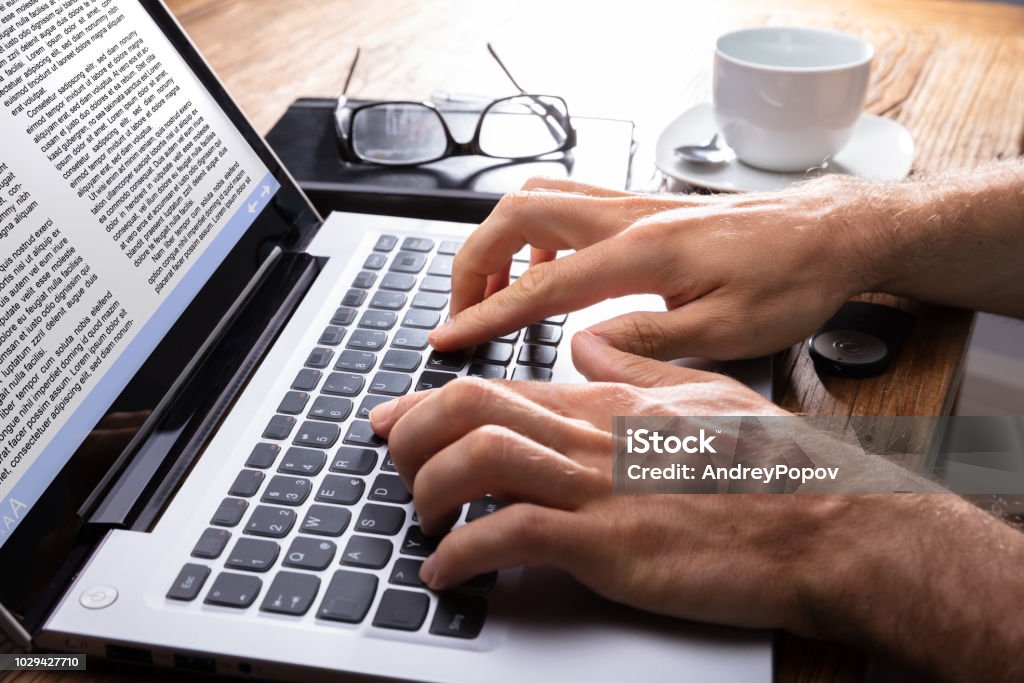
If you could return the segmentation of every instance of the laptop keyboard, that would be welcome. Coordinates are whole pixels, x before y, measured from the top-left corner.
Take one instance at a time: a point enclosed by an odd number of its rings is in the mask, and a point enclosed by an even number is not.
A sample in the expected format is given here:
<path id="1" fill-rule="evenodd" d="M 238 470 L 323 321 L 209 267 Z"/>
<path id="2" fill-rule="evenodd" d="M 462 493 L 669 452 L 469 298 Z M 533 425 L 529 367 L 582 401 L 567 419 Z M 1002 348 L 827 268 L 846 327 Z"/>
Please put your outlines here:
<path id="1" fill-rule="evenodd" d="M 357 624 L 368 621 L 377 628 L 416 632 L 425 627 L 432 602 L 437 604 L 426 631 L 437 636 L 471 639 L 479 636 L 487 615 L 487 594 L 495 584 L 496 573 L 476 577 L 440 596 L 428 592 L 418 578 L 423 560 L 436 548 L 437 540 L 425 536 L 416 522 L 410 494 L 396 473 L 385 443 L 370 427 L 369 412 L 378 405 L 406 393 L 440 387 L 462 375 L 550 382 L 566 316 L 557 316 L 464 352 L 437 353 L 429 349 L 427 334 L 442 322 L 449 303 L 452 262 L 460 242 L 381 235 L 323 330 L 262 432 L 254 441 L 248 457 L 193 548 L 192 557 L 209 562 L 186 562 L 165 597 L 179 601 L 197 601 L 245 612 L 250 609 L 299 617 L 313 611 L 318 620 Z M 500 508 L 502 503 L 486 497 L 467 506 L 465 520 L 471 522 Z M 512 270 L 513 279 L 528 267 L 528 256 L 516 255 Z"/>

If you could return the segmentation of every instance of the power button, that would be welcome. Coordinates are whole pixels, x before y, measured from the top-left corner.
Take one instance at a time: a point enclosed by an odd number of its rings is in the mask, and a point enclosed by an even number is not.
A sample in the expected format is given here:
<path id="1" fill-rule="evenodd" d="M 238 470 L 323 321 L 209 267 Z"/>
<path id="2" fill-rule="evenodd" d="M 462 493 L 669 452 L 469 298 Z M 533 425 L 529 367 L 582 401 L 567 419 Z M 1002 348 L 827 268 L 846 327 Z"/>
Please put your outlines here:
<path id="1" fill-rule="evenodd" d="M 101 609 L 107 607 L 115 602 L 118 596 L 118 591 L 113 586 L 105 585 L 100 585 L 88 589 L 81 594 L 80 599 L 80 604 L 84 607 L 90 609 Z"/>

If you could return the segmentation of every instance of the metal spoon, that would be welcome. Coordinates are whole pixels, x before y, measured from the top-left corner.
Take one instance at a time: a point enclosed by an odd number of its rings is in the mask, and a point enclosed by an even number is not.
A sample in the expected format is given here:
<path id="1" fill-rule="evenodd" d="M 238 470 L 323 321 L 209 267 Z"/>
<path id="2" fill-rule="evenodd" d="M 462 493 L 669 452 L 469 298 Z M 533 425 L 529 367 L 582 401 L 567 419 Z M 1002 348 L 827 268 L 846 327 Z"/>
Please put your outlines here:
<path id="1" fill-rule="evenodd" d="M 706 145 L 683 145 L 674 149 L 674 153 L 683 160 L 694 163 L 705 164 L 719 164 L 731 161 L 735 158 L 735 153 L 729 148 L 719 144 L 719 136 L 717 132 Z"/>

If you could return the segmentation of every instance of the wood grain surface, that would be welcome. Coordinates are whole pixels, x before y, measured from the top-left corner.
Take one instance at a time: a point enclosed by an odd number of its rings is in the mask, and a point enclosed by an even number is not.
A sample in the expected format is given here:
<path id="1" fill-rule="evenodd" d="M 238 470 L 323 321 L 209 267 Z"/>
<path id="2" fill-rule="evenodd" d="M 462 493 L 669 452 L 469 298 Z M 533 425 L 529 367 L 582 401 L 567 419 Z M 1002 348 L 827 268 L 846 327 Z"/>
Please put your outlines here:
<path id="1" fill-rule="evenodd" d="M 363 51 L 350 94 L 359 97 L 428 97 L 434 90 L 503 96 L 510 87 L 486 53 L 485 43 L 491 40 L 518 80 L 531 90 L 564 95 L 574 112 L 636 120 L 641 142 L 634 178 L 638 190 L 665 187 L 653 166 L 653 143 L 661 129 L 686 108 L 709 98 L 713 38 L 726 30 L 765 24 L 833 27 L 866 37 L 878 47 L 867 110 L 899 120 L 912 132 L 917 146 L 913 173 L 937 173 L 1020 155 L 1024 136 L 1024 8 L 985 3 L 918 0 L 719 0 L 715 2 L 665 2 L 661 0 L 597 3 L 527 0 L 520 2 L 452 0 L 168 0 L 169 5 L 260 132 L 266 132 L 297 96 L 335 96 L 339 91 L 357 47 Z M 918 326 L 889 373 L 872 380 L 819 379 L 801 347 L 781 355 L 776 368 L 777 396 L 788 410 L 823 415 L 932 415 L 948 413 L 954 400 L 974 315 L 873 295 L 868 298 L 900 306 L 918 315 Z M 864 679 L 865 658 L 849 648 L 777 634 L 776 680 L 797 683 L 850 682 Z M 185 680 L 187 676 L 90 664 L 90 672 L 62 675 L 61 680 L 120 683 L 144 680 Z M 0 674 L 0 683 L 57 680 L 53 674 Z"/>

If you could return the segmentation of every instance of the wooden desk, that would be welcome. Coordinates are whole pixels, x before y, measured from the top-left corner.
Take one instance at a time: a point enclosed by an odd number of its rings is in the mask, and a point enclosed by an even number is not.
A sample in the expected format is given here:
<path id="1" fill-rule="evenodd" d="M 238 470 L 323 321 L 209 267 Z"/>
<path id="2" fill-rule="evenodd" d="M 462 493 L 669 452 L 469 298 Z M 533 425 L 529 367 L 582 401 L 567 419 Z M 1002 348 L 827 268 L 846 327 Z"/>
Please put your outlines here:
<path id="1" fill-rule="evenodd" d="M 878 45 L 868 110 L 900 120 L 918 141 L 914 172 L 939 172 L 1021 154 L 1024 128 L 1024 8 L 969 2 L 894 0 L 789 0 L 785 3 L 745 0 L 691 3 L 632 0 L 627 3 L 573 3 L 544 0 L 486 2 L 472 0 L 169 0 L 169 4 L 261 133 L 267 131 L 293 99 L 303 95 L 337 95 L 357 46 L 364 50 L 350 95 L 365 97 L 424 97 L 435 89 L 482 94 L 508 94 L 507 83 L 486 54 L 484 43 L 491 39 L 512 71 L 527 88 L 564 95 L 575 111 L 634 119 L 642 142 L 636 176 L 642 186 L 654 179 L 651 147 L 661 128 L 687 107 L 709 98 L 713 37 L 730 29 L 765 24 L 828 26 L 860 34 Z M 918 328 L 888 375 L 868 381 L 819 380 L 802 349 L 784 354 L 777 374 L 782 405 L 792 410 L 816 414 L 934 415 L 948 413 L 953 402 L 973 318 L 971 313 L 898 302 L 919 316 Z M 855 681 L 863 678 L 864 658 L 849 649 L 783 636 L 778 639 L 777 679 L 781 681 Z M 185 680 L 172 673 L 135 674 L 103 666 L 74 678 L 81 681 Z M 56 680 L 53 676 L 5 674 L 0 681 Z"/>

